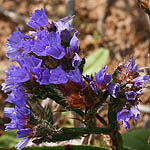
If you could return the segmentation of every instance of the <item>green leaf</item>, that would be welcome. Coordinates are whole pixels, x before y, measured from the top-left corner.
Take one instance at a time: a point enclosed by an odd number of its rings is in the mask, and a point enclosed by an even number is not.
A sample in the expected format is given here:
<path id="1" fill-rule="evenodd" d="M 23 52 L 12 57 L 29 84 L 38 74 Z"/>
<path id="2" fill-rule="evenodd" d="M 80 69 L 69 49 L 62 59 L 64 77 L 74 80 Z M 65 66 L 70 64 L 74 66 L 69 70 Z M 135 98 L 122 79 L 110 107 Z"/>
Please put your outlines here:
<path id="1" fill-rule="evenodd" d="M 87 75 L 85 74 L 89 75 L 94 74 L 94 73 L 99 71 L 105 64 L 106 66 L 107 61 L 109 57 L 109 51 L 108 49 L 100 48 L 98 49 L 91 55 L 86 58 L 86 62 L 84 66 L 83 75 Z"/>
<path id="2" fill-rule="evenodd" d="M 80 145 L 67 145 L 65 146 L 58 146 L 44 147 L 27 147 L 23 149 L 25 150 L 109 150 L 106 148 L 96 147 L 92 146 Z M 0 148 L 0 150 L 15 150 L 15 148 Z"/>
<path id="3" fill-rule="evenodd" d="M 18 142 L 22 140 L 23 139 L 19 139 L 15 137 L 17 136 L 16 130 L 11 130 L 13 131 L 8 131 L 4 133 L 5 134 L 1 136 L 0 139 L 0 148 L 3 147 L 10 147 L 15 146 Z"/>
<path id="4" fill-rule="evenodd" d="M 123 138 L 124 146 L 130 147 L 131 149 L 132 150 L 132 149 L 135 150 L 148 150 L 150 149 L 150 145 L 147 144 L 148 138 L 150 135 L 150 129 L 138 129 L 134 130 L 127 132 L 123 134 Z"/>

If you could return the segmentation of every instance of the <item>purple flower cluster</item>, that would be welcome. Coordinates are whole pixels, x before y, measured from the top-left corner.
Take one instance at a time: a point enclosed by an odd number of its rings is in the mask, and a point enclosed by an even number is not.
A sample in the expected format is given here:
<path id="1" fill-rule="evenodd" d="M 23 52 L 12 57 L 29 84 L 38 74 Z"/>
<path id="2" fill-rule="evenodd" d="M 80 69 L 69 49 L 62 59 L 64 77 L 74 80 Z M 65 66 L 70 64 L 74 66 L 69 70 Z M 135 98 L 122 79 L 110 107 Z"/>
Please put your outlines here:
<path id="1" fill-rule="evenodd" d="M 102 90 L 106 91 L 107 89 L 111 96 L 113 96 L 115 99 L 117 96 L 117 95 L 120 91 L 120 85 L 117 83 L 112 83 L 112 74 L 106 74 L 106 68 L 108 67 L 104 66 L 98 73 L 95 73 L 95 78 L 96 82 L 92 81 L 92 79 L 87 76 L 86 76 L 85 80 L 86 78 L 86 82 L 87 80 L 92 90 L 95 91 L 96 94 L 98 94 L 98 91 Z"/>
<path id="2" fill-rule="evenodd" d="M 2 89 L 6 92 L 10 92 L 12 93 L 8 94 L 8 99 L 7 97 L 6 101 L 15 105 L 15 108 L 7 108 L 7 106 L 4 110 L 4 116 L 10 118 L 11 120 L 11 122 L 7 124 L 5 129 L 6 131 L 9 130 L 18 129 L 17 134 L 18 134 L 17 137 L 19 138 L 26 137 L 26 138 L 19 142 L 16 146 L 17 149 L 19 150 L 23 148 L 26 145 L 30 138 L 29 138 L 32 134 L 32 129 L 28 128 L 26 128 L 27 122 L 27 120 L 30 116 L 30 110 L 26 108 L 26 103 L 27 99 L 26 98 L 28 95 L 24 93 L 23 89 L 22 88 L 22 84 L 27 81 L 30 80 L 31 76 L 31 75 L 27 70 L 25 67 L 19 68 L 21 67 L 16 67 L 15 65 L 11 67 L 6 71 L 7 78 L 6 76 L 6 82 L 2 84 L 3 88 Z"/>
<path id="3" fill-rule="evenodd" d="M 15 108 L 10 108 L 6 107 L 4 110 L 5 117 L 7 117 L 11 119 L 11 122 L 7 124 L 6 125 L 5 131 L 16 129 L 18 129 L 17 133 L 17 135 L 18 133 L 17 138 L 25 138 L 19 142 L 16 146 L 16 148 L 17 150 L 21 150 L 28 142 L 33 133 L 32 129 L 26 127 L 27 125 L 27 120 L 30 116 L 30 110 L 23 106 L 21 107 L 15 106 Z"/>
<path id="4" fill-rule="evenodd" d="M 135 107 L 131 107 L 129 111 L 129 109 L 123 109 L 122 111 L 118 112 L 117 116 L 117 120 L 119 121 L 123 121 L 123 125 L 124 129 L 129 129 L 130 127 L 129 123 L 128 122 L 130 119 L 132 117 L 134 121 L 134 123 L 137 123 L 138 120 L 140 120 L 140 114 L 139 110 Z"/>
<path id="5" fill-rule="evenodd" d="M 5 83 L 2 84 L 2 90 L 4 90 L 4 92 L 10 92 L 10 94 L 8 94 L 8 98 L 5 101 L 13 104 L 16 106 L 13 108 L 7 108 L 7 106 L 4 110 L 4 116 L 10 118 L 11 120 L 11 122 L 7 124 L 5 124 L 6 126 L 5 130 L 7 131 L 10 130 L 17 129 L 17 138 L 21 138 L 26 137 L 26 138 L 22 140 L 16 145 L 16 149 L 20 150 L 21 149 L 27 144 L 29 140 L 32 135 L 32 129 L 27 127 L 28 123 L 27 121 L 30 117 L 30 110 L 26 108 L 26 103 L 28 94 L 25 93 L 22 87 L 23 83 L 26 82 L 31 79 L 32 76 L 29 70 L 36 69 L 36 65 L 34 65 L 34 63 L 29 61 L 32 58 L 28 57 L 24 57 L 26 58 L 17 61 L 20 63 L 20 67 L 15 66 L 15 65 L 9 68 L 6 72 L 6 78 Z M 28 61 L 26 64 L 24 63 L 25 59 L 28 59 Z"/>
<path id="6" fill-rule="evenodd" d="M 121 86 L 121 90 L 125 96 L 124 101 L 123 109 L 117 114 L 117 120 L 119 121 L 123 121 L 123 126 L 125 129 L 129 129 L 130 127 L 129 123 L 128 122 L 132 116 L 135 123 L 140 119 L 140 113 L 135 106 L 138 104 L 138 99 L 139 101 L 138 95 L 142 94 L 142 89 L 145 83 L 150 80 L 150 79 L 149 75 L 141 75 L 138 73 L 143 71 L 142 70 L 138 70 L 138 66 L 139 65 L 135 64 L 135 60 L 132 56 L 129 61 L 124 65 L 120 65 L 116 70 L 117 74 L 116 78 L 114 80 L 118 82 Z"/>
<path id="7" fill-rule="evenodd" d="M 10 130 L 17 129 L 18 138 L 26 137 L 16 145 L 17 150 L 21 150 L 28 142 L 32 138 L 38 137 L 37 128 L 41 125 L 43 125 L 41 120 L 34 114 L 36 110 L 30 111 L 32 107 L 30 102 L 34 99 L 34 103 L 38 99 L 50 97 L 53 101 L 62 97 L 66 100 L 71 109 L 74 107 L 85 108 L 85 116 L 88 111 L 92 112 L 94 117 L 96 114 L 98 109 L 103 103 L 107 103 L 106 99 L 109 97 L 120 106 L 118 110 L 117 117 L 117 121 L 123 121 L 123 125 L 125 129 L 131 128 L 128 122 L 132 117 L 135 123 L 140 119 L 140 113 L 135 106 L 138 104 L 138 98 L 145 83 L 150 79 L 148 75 L 140 75 L 139 72 L 138 67 L 135 63 L 135 59 L 131 57 L 129 61 L 124 65 L 120 65 L 113 74 L 106 74 L 106 65 L 93 77 L 85 76 L 87 77 L 82 76 L 82 72 L 84 64 L 84 60 L 79 55 L 77 34 L 79 33 L 73 28 L 72 28 L 68 22 L 73 18 L 69 17 L 66 17 L 57 22 L 52 22 L 50 23 L 43 7 L 41 10 L 35 10 L 27 25 L 34 29 L 26 35 L 17 27 L 17 32 L 12 33 L 7 43 L 7 55 L 10 61 L 15 61 L 19 64 L 11 66 L 6 72 L 6 78 L 5 83 L 2 84 L 2 90 L 5 92 L 9 92 L 6 102 L 14 104 L 14 108 L 10 108 L 6 107 L 4 110 L 4 115 L 12 120 L 10 123 L 6 124 L 6 130 Z M 31 118 L 38 121 L 36 122 L 35 127 L 31 124 Z M 45 122 L 43 127 L 46 127 Z"/>
<path id="8" fill-rule="evenodd" d="M 95 79 L 98 86 L 98 88 L 103 89 L 103 88 L 107 88 L 110 94 L 115 98 L 117 97 L 118 92 L 120 92 L 120 85 L 117 83 L 112 83 L 112 74 L 106 74 L 106 66 L 105 66 L 96 74 L 95 72 Z"/>
<path id="9" fill-rule="evenodd" d="M 80 71 L 78 67 L 79 63 L 74 66 L 75 60 L 76 62 L 81 60 L 77 60 L 76 58 L 73 58 L 72 63 L 73 61 L 73 65 L 71 65 L 75 68 L 74 70 L 70 70 L 69 73 L 65 72 L 63 69 L 61 63 L 57 68 L 53 69 L 49 69 L 45 67 L 44 66 L 44 70 L 41 74 L 41 78 L 37 81 L 42 85 L 53 84 L 64 84 L 68 82 L 68 80 L 70 80 L 77 83 L 82 83 L 82 76 Z"/>
<path id="10" fill-rule="evenodd" d="M 109 93 L 120 107 L 118 107 L 117 120 L 120 121 L 118 122 L 123 121 L 123 126 L 126 130 L 127 129 L 131 128 L 128 122 L 132 116 L 135 123 L 140 119 L 140 113 L 135 106 L 138 104 L 138 100 L 139 100 L 138 96 L 142 94 L 142 89 L 145 83 L 150 80 L 150 79 L 149 75 L 140 75 L 140 72 L 142 72 L 142 70 L 138 70 L 138 66 L 139 65 L 135 64 L 135 60 L 132 56 L 129 61 L 125 64 L 123 65 L 119 65 L 118 67 L 114 72 L 114 74 L 106 74 L 106 68 L 108 67 L 104 66 L 98 73 L 95 73 L 95 81 L 87 75 L 88 76 L 84 77 L 87 82 L 88 82 L 90 89 L 94 91 L 96 93 L 97 97 L 101 91 L 106 92 L 108 91 Z M 103 100 L 103 97 L 100 98 Z M 121 112 L 120 108 L 122 108 Z"/>
<path id="11" fill-rule="evenodd" d="M 44 8 L 40 9 L 42 10 L 35 10 L 35 12 L 30 14 L 33 16 L 31 17 L 29 23 L 28 21 L 27 25 L 34 29 L 38 29 L 38 28 L 47 26 L 48 24 L 48 18 L 45 12 Z"/>
<path id="12" fill-rule="evenodd" d="M 7 55 L 11 61 L 17 61 L 22 67 L 19 71 L 19 68 L 16 70 L 21 73 L 21 71 L 25 73 L 25 70 L 27 70 L 35 75 L 37 80 L 41 85 L 52 84 L 62 84 L 67 83 L 68 80 L 72 80 L 72 81 L 80 83 L 82 76 L 78 67 L 82 60 L 78 54 L 78 40 L 76 36 L 77 31 L 70 26 L 68 22 L 72 17 L 67 17 L 55 23 L 56 22 L 49 23 L 48 18 L 45 13 L 44 9 L 36 10 L 32 15 L 29 22 L 26 24 L 37 31 L 29 31 L 29 35 L 25 35 L 18 27 L 18 32 L 14 32 L 8 40 L 7 47 Z M 47 57 L 51 57 L 54 60 L 59 60 L 59 65 L 55 68 L 49 68 L 41 61 Z M 72 68 L 67 71 L 62 68 L 62 61 L 68 61 L 72 64 Z M 28 76 L 25 77 L 31 76 L 27 72 Z M 43 67 L 41 68 L 41 63 Z M 22 68 L 25 68 L 24 71 Z"/>
<path id="13" fill-rule="evenodd" d="M 19 138 L 26 137 L 26 138 L 19 142 L 16 146 L 17 149 L 20 150 L 26 145 L 33 134 L 33 130 L 27 127 L 28 125 L 28 121 L 31 115 L 30 109 L 27 109 L 27 102 L 30 95 L 30 91 L 26 92 L 25 88 L 28 82 L 35 82 L 40 85 L 59 84 L 64 84 L 70 81 L 83 85 L 82 80 L 82 76 L 80 71 L 78 67 L 80 66 L 82 60 L 78 54 L 78 40 L 76 36 L 78 32 L 69 25 L 68 21 L 72 19 L 71 17 L 64 18 L 57 22 L 48 23 L 48 18 L 43 8 L 40 10 L 35 10 L 27 25 L 34 29 L 26 35 L 18 28 L 17 29 L 18 31 L 11 34 L 8 40 L 7 45 L 7 55 L 10 61 L 16 61 L 19 65 L 14 65 L 10 67 L 6 72 L 6 78 L 5 83 L 2 84 L 2 90 L 5 92 L 9 92 L 8 97 L 6 101 L 15 105 L 15 108 L 5 108 L 4 111 L 5 116 L 11 119 L 10 123 L 6 124 L 6 130 L 18 129 L 17 133 Z M 68 67 L 64 67 L 65 62 L 72 64 Z M 52 60 L 54 66 L 48 63 L 49 60 Z"/>

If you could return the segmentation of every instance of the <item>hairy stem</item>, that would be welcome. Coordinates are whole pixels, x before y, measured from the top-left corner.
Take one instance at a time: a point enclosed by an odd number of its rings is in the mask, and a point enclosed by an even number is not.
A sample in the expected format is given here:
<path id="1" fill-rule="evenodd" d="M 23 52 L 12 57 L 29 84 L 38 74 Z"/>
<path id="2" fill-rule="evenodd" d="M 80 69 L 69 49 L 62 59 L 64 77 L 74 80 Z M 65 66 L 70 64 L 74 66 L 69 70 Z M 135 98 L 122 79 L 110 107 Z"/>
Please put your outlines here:
<path id="1" fill-rule="evenodd" d="M 123 150 L 123 142 L 122 137 L 118 130 L 117 114 L 117 111 L 116 113 L 115 108 L 113 102 L 110 104 L 109 103 L 108 110 L 108 123 L 111 134 L 110 135 L 112 141 L 111 146 L 112 149 L 115 150 Z"/>

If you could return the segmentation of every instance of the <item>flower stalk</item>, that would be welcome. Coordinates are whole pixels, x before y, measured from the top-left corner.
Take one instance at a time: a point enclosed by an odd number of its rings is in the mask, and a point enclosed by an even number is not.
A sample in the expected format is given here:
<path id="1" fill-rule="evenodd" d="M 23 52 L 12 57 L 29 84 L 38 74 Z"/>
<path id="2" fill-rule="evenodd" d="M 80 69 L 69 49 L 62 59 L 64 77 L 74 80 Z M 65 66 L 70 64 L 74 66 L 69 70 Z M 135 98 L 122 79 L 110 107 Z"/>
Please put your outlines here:
<path id="1" fill-rule="evenodd" d="M 117 111 L 115 109 L 115 104 L 116 103 L 112 102 L 116 100 L 114 99 L 113 98 L 111 104 L 108 105 L 108 127 L 110 131 L 110 135 L 111 141 L 112 142 L 111 145 L 112 150 L 123 150 L 123 142 L 121 134 L 119 132 L 119 128 L 117 120 Z"/>

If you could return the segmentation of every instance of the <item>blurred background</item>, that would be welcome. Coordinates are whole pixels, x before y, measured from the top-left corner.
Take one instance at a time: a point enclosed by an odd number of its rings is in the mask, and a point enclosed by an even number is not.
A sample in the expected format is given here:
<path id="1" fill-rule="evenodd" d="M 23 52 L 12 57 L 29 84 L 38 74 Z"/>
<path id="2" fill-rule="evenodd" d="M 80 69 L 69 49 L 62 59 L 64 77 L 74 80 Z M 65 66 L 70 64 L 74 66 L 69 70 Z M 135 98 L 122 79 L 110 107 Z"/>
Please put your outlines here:
<path id="1" fill-rule="evenodd" d="M 34 12 L 35 9 L 39 9 L 44 7 L 50 21 L 57 21 L 62 18 L 68 15 L 75 15 L 74 19 L 72 23 L 73 27 L 77 29 L 80 33 L 78 36 L 79 40 L 79 44 L 81 49 L 81 56 L 87 57 L 88 56 L 99 49 L 103 50 L 103 52 L 107 51 L 107 57 L 101 59 L 103 60 L 101 65 L 105 65 L 104 62 L 107 62 L 108 68 L 108 72 L 112 72 L 115 67 L 120 63 L 127 61 L 132 54 L 136 59 L 136 63 L 140 66 L 150 66 L 150 60 L 146 57 L 150 50 L 150 23 L 148 18 L 142 9 L 138 5 L 137 0 L 0 0 L 0 83 L 3 83 L 5 77 L 4 72 L 8 67 L 11 63 L 9 62 L 7 57 L 5 56 L 6 48 L 5 46 L 10 34 L 15 31 L 17 26 L 19 26 L 23 32 L 27 33 L 31 29 L 26 25 L 26 21 L 28 21 L 30 16 L 29 12 Z M 136 126 L 131 122 L 131 129 L 140 128 L 149 128 L 150 121 L 149 117 L 150 107 L 142 107 L 143 110 L 141 119 Z M 10 122 L 8 119 L 3 117 L 3 109 L 5 104 L 4 99 L 8 96 L 1 91 L 0 92 L 0 134 L 3 138 L 4 130 L 4 123 Z M 146 106 L 150 106 L 150 93 L 147 89 L 145 96 L 144 94 L 141 98 L 142 102 L 140 103 Z M 106 118 L 106 110 L 101 115 Z M 126 132 L 121 127 L 120 129 L 121 133 Z M 1 145 L 7 146 L 0 140 Z M 63 120 L 62 124 L 63 123 L 67 123 L 67 120 Z"/>

